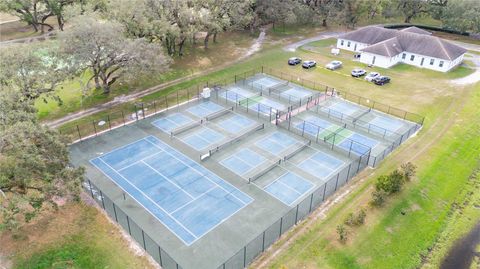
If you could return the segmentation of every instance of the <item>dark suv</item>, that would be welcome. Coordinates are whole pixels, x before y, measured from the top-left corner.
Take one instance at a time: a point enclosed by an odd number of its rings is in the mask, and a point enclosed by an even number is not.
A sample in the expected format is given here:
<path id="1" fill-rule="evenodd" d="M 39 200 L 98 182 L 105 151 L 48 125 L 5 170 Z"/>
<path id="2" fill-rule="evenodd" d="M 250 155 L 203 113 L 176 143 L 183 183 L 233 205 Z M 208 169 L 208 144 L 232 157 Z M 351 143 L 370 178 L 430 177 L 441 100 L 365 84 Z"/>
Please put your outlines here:
<path id="1" fill-rule="evenodd" d="M 288 59 L 288 63 L 289 65 L 293 65 L 293 66 L 301 63 L 302 60 L 300 58 L 296 57 L 293 57 Z"/>
<path id="2" fill-rule="evenodd" d="M 381 76 L 374 78 L 372 81 L 377 85 L 383 85 L 390 82 L 390 78 L 387 76 Z"/>

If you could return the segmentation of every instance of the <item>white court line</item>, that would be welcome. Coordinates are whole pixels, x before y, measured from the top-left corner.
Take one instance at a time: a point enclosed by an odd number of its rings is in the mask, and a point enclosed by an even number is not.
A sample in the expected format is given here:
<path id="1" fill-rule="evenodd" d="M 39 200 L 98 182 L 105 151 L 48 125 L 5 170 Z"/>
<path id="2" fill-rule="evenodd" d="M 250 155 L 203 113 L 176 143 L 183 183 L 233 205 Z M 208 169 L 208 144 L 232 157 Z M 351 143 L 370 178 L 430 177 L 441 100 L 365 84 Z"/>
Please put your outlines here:
<path id="1" fill-rule="evenodd" d="M 218 187 L 219 186 L 215 186 L 213 187 L 208 190 L 204 192 L 196 198 L 195 199 L 188 202 L 176 209 L 169 214 L 173 214 L 172 215 L 176 212 L 180 210 L 190 204 L 197 201 L 198 199 L 214 189 Z"/>
<path id="2" fill-rule="evenodd" d="M 143 162 L 143 160 L 154 156 L 159 154 L 162 152 L 156 152 L 156 153 L 146 156 L 148 157 L 143 158 L 140 160 L 134 162 L 126 166 L 116 170 L 118 172 L 122 171 L 137 164 L 141 162 Z M 99 158 L 101 158 L 100 156 Z"/>
<path id="3" fill-rule="evenodd" d="M 304 171 L 307 173 L 317 178 L 323 179 L 327 179 L 337 171 L 341 168 L 340 167 L 344 165 L 345 164 L 343 161 L 339 168 L 333 169 L 329 167 L 328 167 L 323 164 L 312 159 L 313 155 L 312 156 L 298 164 L 298 167 L 297 165 L 296 165 L 298 168 L 304 170 L 300 167 L 299 166 L 301 165 L 305 162 L 307 161 L 311 161 L 318 164 L 319 165 L 323 167 L 327 170 L 331 171 L 327 176 L 323 177 L 319 177 L 307 171 Z"/>
<path id="4" fill-rule="evenodd" d="M 189 246 L 190 245 L 197 240 L 192 241 L 190 244 L 186 242 L 175 232 L 159 218 L 149 209 L 142 203 L 140 202 L 130 193 L 119 184 L 103 171 L 103 170 L 93 163 L 91 163 L 95 166 L 105 175 L 109 178 L 114 182 L 118 184 L 115 184 L 120 187 L 124 192 L 128 193 L 131 198 L 133 199 L 145 209 L 149 212 L 158 220 L 169 230 L 173 233 L 184 243 Z M 116 173 L 130 184 L 155 205 L 162 211 L 166 214 L 173 220 L 181 227 L 185 229 L 185 231 L 186 231 L 195 238 L 198 239 L 198 237 L 193 234 L 190 230 L 185 227 L 167 212 L 155 202 L 152 200 L 144 193 L 140 190 L 128 180 L 117 172 L 116 171 L 116 170 L 101 159 L 99 158 L 103 163 L 109 167 Z"/>
<path id="5" fill-rule="evenodd" d="M 151 169 L 172 184 L 180 190 L 186 194 L 192 199 L 194 200 L 197 198 L 195 198 L 184 190 L 183 189 L 183 188 L 178 185 L 174 182 L 172 181 L 156 169 L 151 166 L 142 160 L 141 162 L 148 166 Z"/>
<path id="6" fill-rule="evenodd" d="M 263 188 L 261 189 L 263 190 L 276 199 L 289 206 L 293 205 L 295 203 L 302 197 L 313 189 L 313 188 L 317 185 L 307 180 L 293 172 L 289 170 L 286 171 L 289 171 L 285 173 L 280 176 L 275 180 Z M 289 204 L 287 204 L 281 200 L 273 194 L 265 190 L 268 186 L 272 185 L 273 183 L 277 181 L 288 173 L 290 173 L 304 180 L 312 185 L 310 188 L 303 193 L 299 193 L 299 192 L 287 185 L 279 181 L 279 183 L 280 183 L 290 189 L 299 194 L 299 197 L 298 197 L 293 201 Z"/>

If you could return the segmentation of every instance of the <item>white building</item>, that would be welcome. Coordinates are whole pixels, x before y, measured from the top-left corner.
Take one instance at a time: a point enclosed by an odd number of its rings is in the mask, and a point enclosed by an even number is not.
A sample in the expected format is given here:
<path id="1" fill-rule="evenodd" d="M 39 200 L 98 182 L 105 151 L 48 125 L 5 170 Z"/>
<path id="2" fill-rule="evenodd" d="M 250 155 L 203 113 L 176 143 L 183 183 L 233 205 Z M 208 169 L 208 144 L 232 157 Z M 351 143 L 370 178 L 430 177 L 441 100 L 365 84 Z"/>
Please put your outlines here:
<path id="1" fill-rule="evenodd" d="M 373 26 L 369 26 L 344 34 L 338 38 L 337 43 L 338 48 L 360 53 L 360 62 L 371 65 L 388 68 L 398 63 L 403 63 L 438 71 L 447 72 L 462 62 L 466 49 L 437 37 L 431 36 L 431 33 L 416 27 L 411 27 L 400 30 L 394 30 Z"/>

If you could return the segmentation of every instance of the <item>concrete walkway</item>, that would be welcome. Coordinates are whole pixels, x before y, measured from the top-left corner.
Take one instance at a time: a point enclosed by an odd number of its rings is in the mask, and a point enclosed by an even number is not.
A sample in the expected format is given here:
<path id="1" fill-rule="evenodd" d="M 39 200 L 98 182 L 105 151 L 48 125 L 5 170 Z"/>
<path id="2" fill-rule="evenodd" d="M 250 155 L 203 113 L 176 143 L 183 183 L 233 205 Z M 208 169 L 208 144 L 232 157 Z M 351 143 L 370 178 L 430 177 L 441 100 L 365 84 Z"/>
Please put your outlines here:
<path id="1" fill-rule="evenodd" d="M 312 42 L 330 38 L 336 37 L 345 32 L 324 32 L 314 37 L 305 39 L 302 40 L 288 45 L 282 48 L 284 49 L 282 50 L 294 52 L 295 51 L 300 47 L 304 45 Z"/>

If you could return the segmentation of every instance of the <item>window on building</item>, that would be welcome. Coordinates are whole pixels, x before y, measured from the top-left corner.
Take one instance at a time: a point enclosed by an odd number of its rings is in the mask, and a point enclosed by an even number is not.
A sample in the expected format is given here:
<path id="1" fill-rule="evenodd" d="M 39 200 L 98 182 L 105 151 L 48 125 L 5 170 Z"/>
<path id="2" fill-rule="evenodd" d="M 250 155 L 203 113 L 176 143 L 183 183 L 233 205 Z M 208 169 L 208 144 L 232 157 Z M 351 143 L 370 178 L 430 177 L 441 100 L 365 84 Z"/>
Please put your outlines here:
<path id="1" fill-rule="evenodd" d="M 403 53 L 402 56 L 403 61 L 406 57 L 406 53 Z"/>
<path id="2" fill-rule="evenodd" d="M 341 46 L 345 45 L 344 44 L 344 40 L 341 40 Z"/>
<path id="3" fill-rule="evenodd" d="M 444 61 L 440 61 L 439 66 L 439 67 L 443 67 L 444 63 Z"/>
<path id="4" fill-rule="evenodd" d="M 431 59 L 430 61 L 430 65 L 433 65 L 434 63 L 434 59 Z"/>
<path id="5" fill-rule="evenodd" d="M 415 55 L 411 55 L 410 60 L 411 61 L 413 61 L 415 57 Z"/>
<path id="6" fill-rule="evenodd" d="M 349 40 L 347 43 L 347 47 L 350 47 L 351 43 Z"/>

